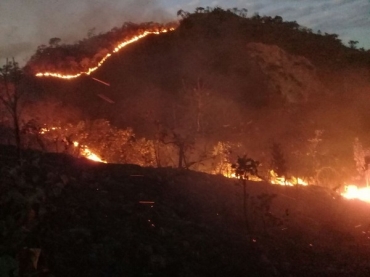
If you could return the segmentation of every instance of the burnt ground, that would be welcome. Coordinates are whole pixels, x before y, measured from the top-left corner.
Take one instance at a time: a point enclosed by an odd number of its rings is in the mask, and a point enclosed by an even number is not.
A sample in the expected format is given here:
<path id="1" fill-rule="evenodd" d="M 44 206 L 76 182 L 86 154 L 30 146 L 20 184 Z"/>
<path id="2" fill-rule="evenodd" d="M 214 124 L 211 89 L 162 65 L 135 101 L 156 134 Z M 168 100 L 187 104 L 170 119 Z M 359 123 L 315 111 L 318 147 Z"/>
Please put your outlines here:
<path id="1" fill-rule="evenodd" d="M 300 187 L 283 187 L 261 182 L 246 182 L 245 213 L 243 207 L 243 186 L 240 181 L 191 171 L 168 168 L 142 168 L 136 165 L 101 164 L 57 154 L 24 153 L 25 162 L 21 166 L 17 165 L 13 149 L 0 146 L 0 206 L 1 239 L 0 258 L 0 276 L 9 276 L 17 267 L 23 276 L 31 272 L 43 276 L 252 276 L 369 276 L 370 272 L 370 205 L 357 201 L 348 201 L 331 190 L 316 186 Z M 35 269 L 26 261 L 33 259 L 23 254 L 27 249 L 42 249 Z"/>

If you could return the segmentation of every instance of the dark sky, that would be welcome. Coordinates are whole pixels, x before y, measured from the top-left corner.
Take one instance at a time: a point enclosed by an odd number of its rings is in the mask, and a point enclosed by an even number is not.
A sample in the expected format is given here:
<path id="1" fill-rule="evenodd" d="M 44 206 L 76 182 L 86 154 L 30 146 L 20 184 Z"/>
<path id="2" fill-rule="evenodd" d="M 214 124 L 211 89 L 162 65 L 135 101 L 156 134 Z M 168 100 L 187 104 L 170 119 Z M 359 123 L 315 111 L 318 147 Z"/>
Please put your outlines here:
<path id="1" fill-rule="evenodd" d="M 235 0 L 223 1 L 201 0 L 83 0 L 0 0 L 0 60 L 14 56 L 22 65 L 34 53 L 38 45 L 47 44 L 50 38 L 58 37 L 67 43 L 74 42 L 86 36 L 89 29 L 96 28 L 97 33 L 107 31 L 116 26 L 121 26 L 126 20 L 138 23 L 145 21 L 151 21 L 164 22 L 176 19 L 176 12 L 180 9 L 192 12 L 198 6 L 219 6 L 226 8 L 238 7 L 248 9 L 250 16 L 257 12 L 261 15 L 280 15 L 286 20 L 296 20 L 299 24 L 312 28 L 315 32 L 319 29 L 323 32 L 339 34 L 342 41 L 346 43 L 351 39 L 360 41 L 359 47 L 370 48 L 370 0 Z"/>

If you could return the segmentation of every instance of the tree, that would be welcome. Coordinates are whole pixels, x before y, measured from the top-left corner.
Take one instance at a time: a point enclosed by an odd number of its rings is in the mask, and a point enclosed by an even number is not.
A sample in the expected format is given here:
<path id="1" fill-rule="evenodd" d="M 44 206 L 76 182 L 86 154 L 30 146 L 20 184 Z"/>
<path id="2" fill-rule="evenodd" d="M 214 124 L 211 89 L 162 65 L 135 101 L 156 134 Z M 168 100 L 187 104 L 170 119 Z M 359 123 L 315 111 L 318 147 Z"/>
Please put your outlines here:
<path id="1" fill-rule="evenodd" d="M 358 41 L 350 40 L 348 43 L 351 49 L 356 49 L 357 48 L 357 44 L 360 43 Z"/>
<path id="2" fill-rule="evenodd" d="M 246 189 L 246 180 L 248 180 L 250 175 L 259 177 L 258 174 L 258 167 L 260 164 L 259 162 L 247 157 L 245 154 L 243 157 L 238 157 L 237 162 L 237 163 L 232 165 L 232 167 L 235 171 L 235 175 L 241 180 L 243 187 L 243 210 L 244 218 L 247 230 L 250 231 L 249 228 L 249 223 L 247 213 L 247 199 L 248 197 Z"/>
<path id="3" fill-rule="evenodd" d="M 161 143 L 165 144 L 169 144 L 173 145 L 177 148 L 178 152 L 178 160 L 177 167 L 180 168 L 184 168 L 184 167 L 188 169 L 190 165 L 187 163 L 185 154 L 194 144 L 194 139 L 180 130 L 172 129 L 167 129 L 162 127 L 158 135 L 158 139 Z"/>
<path id="4" fill-rule="evenodd" d="M 195 9 L 195 13 L 203 13 L 205 9 L 202 7 L 198 7 Z"/>
<path id="5" fill-rule="evenodd" d="M 49 40 L 49 43 L 50 47 L 54 48 L 58 46 L 61 41 L 61 39 L 56 37 L 52 38 Z"/>
<path id="6" fill-rule="evenodd" d="M 179 16 L 183 19 L 184 19 L 188 17 L 189 17 L 190 14 L 188 14 L 190 13 L 185 11 L 181 9 L 177 11 L 177 16 Z"/>
<path id="7" fill-rule="evenodd" d="M 5 64 L 0 69 L 0 101 L 3 105 L 10 115 L 12 120 L 14 131 L 15 142 L 17 150 L 17 154 L 19 159 L 21 158 L 21 143 L 20 120 L 20 102 L 24 92 L 25 91 L 21 89 L 20 85 L 23 75 L 23 73 L 18 64 L 13 58 L 11 62 L 7 59 Z"/>
<path id="8" fill-rule="evenodd" d="M 237 162 L 237 163 L 232 165 L 232 166 L 235 170 L 235 175 L 241 179 L 245 179 L 248 180 L 250 176 L 255 176 L 259 177 L 258 172 L 258 167 L 260 164 L 259 162 L 247 157 L 245 154 L 243 157 L 238 157 Z"/>

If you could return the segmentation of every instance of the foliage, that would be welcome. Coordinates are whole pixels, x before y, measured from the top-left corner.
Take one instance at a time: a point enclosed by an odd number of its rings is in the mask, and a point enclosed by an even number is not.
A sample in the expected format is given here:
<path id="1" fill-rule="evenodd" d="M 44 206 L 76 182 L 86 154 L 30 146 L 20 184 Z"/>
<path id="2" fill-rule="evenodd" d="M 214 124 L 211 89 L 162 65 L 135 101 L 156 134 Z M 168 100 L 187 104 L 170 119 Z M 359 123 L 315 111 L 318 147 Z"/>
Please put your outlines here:
<path id="1" fill-rule="evenodd" d="M 247 179 L 247 180 L 252 176 L 257 176 L 258 178 L 258 167 L 260 164 L 259 162 L 247 157 L 245 154 L 243 157 L 238 157 L 237 162 L 237 163 L 232 165 L 232 168 L 236 169 L 235 170 L 235 174 L 238 178 L 243 179 Z"/>
<path id="2" fill-rule="evenodd" d="M 78 155 L 80 154 L 74 146 L 74 141 L 78 142 L 80 147 L 87 146 L 92 152 L 97 153 L 104 159 L 112 163 L 131 163 L 146 166 L 154 165 L 155 160 L 154 155 L 154 147 L 152 142 L 143 138 L 136 138 L 132 129 L 119 129 L 113 126 L 106 120 L 85 121 L 80 121 L 77 125 L 71 124 L 59 128 L 46 133 L 46 138 L 52 136 L 50 140 L 60 139 L 65 145 L 65 151 L 71 154 Z"/>
<path id="3" fill-rule="evenodd" d="M 212 154 L 214 158 L 214 172 L 212 173 L 219 174 L 223 174 L 228 177 L 233 173 L 231 165 L 232 165 L 231 158 L 231 143 L 229 142 L 222 142 L 220 141 L 214 146 Z"/>
<path id="4" fill-rule="evenodd" d="M 20 68 L 18 64 L 14 59 L 10 62 L 7 58 L 5 66 L 4 64 L 0 69 L 0 103 L 3 105 L 10 115 L 12 122 L 14 134 L 15 144 L 18 150 L 18 159 L 21 160 L 20 150 L 21 146 L 20 121 L 21 99 L 24 92 L 20 86 L 21 81 L 23 77 L 23 72 Z"/>

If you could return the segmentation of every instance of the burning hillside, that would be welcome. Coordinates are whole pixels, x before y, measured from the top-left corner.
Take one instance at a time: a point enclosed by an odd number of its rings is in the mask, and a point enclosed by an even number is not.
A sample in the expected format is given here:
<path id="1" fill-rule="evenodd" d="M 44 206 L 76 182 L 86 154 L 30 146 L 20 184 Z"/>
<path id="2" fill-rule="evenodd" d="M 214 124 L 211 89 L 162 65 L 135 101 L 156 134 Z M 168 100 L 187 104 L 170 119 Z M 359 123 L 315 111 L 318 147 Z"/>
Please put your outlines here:
<path id="1" fill-rule="evenodd" d="M 307 183 L 338 188 L 350 183 L 354 177 L 363 178 L 363 172 L 355 171 L 353 146 L 356 136 L 366 145 L 363 110 L 355 111 L 356 102 L 349 103 L 340 84 L 337 92 L 331 81 L 325 79 L 328 69 L 340 60 L 343 64 L 350 54 L 352 61 L 340 67 L 352 68 L 359 52 L 345 47 L 333 36 L 313 34 L 298 25 L 271 18 L 247 17 L 217 9 L 191 14 L 183 13 L 179 27 L 174 24 L 162 25 L 153 23 L 137 24 L 128 23 L 105 34 L 90 37 L 72 45 L 65 45 L 55 38 L 50 40 L 50 46 L 41 46 L 26 67 L 38 77 L 55 77 L 32 80 L 39 91 L 40 101 L 32 101 L 33 108 L 28 107 L 24 141 L 28 147 L 50 151 L 89 156 L 112 163 L 135 163 L 144 166 L 162 166 L 182 167 L 214 174 L 230 175 L 230 165 L 243 153 L 262 161 L 260 170 L 263 179 L 282 184 L 300 184 Z M 278 172 L 271 165 L 271 144 L 280 143 L 286 160 L 285 172 Z M 319 54 L 306 50 L 319 40 L 327 42 Z M 57 114 L 67 114 L 70 109 L 79 109 L 79 116 L 67 121 Z M 53 102 L 60 102 L 60 109 L 39 114 Z M 322 62 L 319 56 L 329 49 L 333 50 L 333 58 Z M 273 37 L 283 31 L 288 35 L 283 39 L 276 39 L 275 46 Z M 42 128 L 58 128 L 40 137 Z M 369 85 L 366 79 L 351 84 Z M 294 50 L 290 48 L 288 42 L 295 45 Z M 352 77 L 347 74 L 344 83 Z M 353 89 L 360 95 L 365 92 Z"/>
<path id="2" fill-rule="evenodd" d="M 120 49 L 145 37 L 151 34 L 159 34 L 174 30 L 176 23 L 171 23 L 164 25 L 149 23 L 138 24 L 126 23 L 120 28 L 114 28 L 109 32 L 104 34 L 96 35 L 80 41 L 74 45 L 70 45 L 60 44 L 60 38 L 52 38 L 49 42 L 49 46 L 41 45 L 35 54 L 28 63 L 27 67 L 39 77 L 53 77 L 65 79 L 69 79 L 76 78 L 82 75 L 89 75 L 102 65 L 113 53 L 117 53 Z"/>
<path id="3" fill-rule="evenodd" d="M 285 22 L 279 17 L 247 17 L 245 12 L 216 9 L 199 9 L 193 14 L 182 12 L 179 25 L 139 24 L 128 23 L 105 34 L 90 37 L 72 45 L 61 44 L 58 38 L 50 39 L 50 46 L 40 46 L 23 71 L 14 60 L 7 62 L 0 71 L 0 143 L 9 145 L 0 156 L 1 176 L 0 223 L 8 224 L 4 230 L 16 229 L 28 239 L 23 242 L 33 254 L 35 248 L 50 255 L 51 267 L 62 276 L 95 276 L 98 272 L 116 275 L 191 276 L 245 276 L 253 272 L 265 276 L 298 276 L 308 272 L 313 276 L 352 276 L 369 270 L 365 263 L 369 236 L 368 205 L 355 199 L 369 202 L 370 127 L 368 117 L 370 79 L 368 71 L 369 53 L 344 46 L 335 35 L 317 34 L 293 22 Z M 20 238 L 4 231 L 5 241 L 12 241 L 6 253 L 14 256 L 14 245 Z M 11 211 L 14 220 L 8 220 L 7 211 Z M 17 244 L 17 251 L 25 248 Z M 20 189 L 15 197 L 14 188 Z"/>

